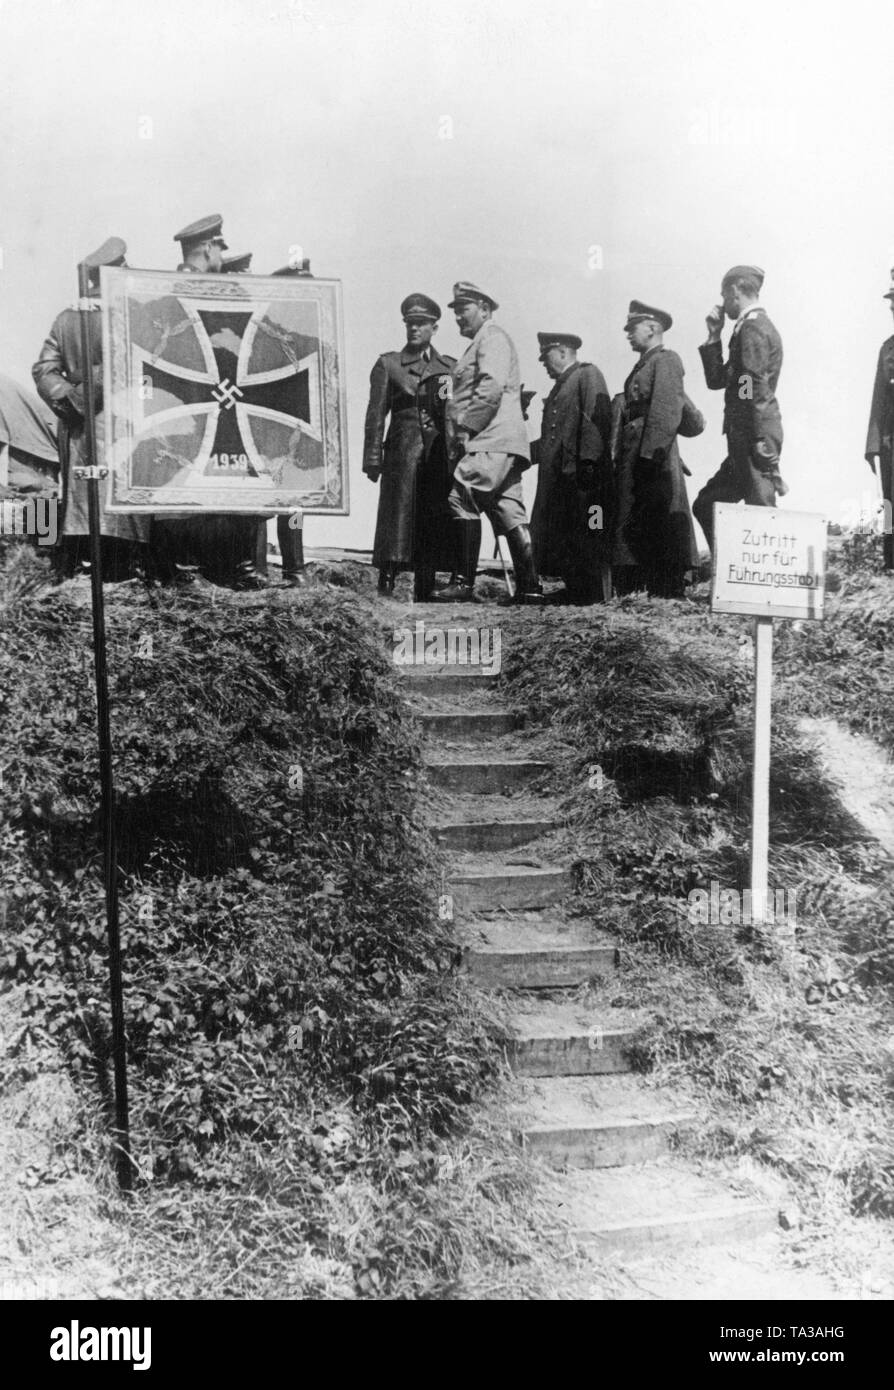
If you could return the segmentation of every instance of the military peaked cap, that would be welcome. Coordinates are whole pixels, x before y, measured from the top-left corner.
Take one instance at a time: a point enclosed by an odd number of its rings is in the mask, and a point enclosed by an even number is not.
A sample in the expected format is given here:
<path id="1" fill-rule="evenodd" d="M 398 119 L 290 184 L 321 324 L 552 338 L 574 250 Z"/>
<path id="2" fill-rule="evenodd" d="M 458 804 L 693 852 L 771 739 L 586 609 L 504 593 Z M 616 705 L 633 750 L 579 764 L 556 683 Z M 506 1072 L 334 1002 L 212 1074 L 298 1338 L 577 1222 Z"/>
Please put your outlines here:
<path id="1" fill-rule="evenodd" d="M 304 258 L 299 265 L 288 264 L 277 269 L 270 273 L 274 276 L 284 277 L 285 276 L 309 276 L 311 275 L 309 258 Z"/>
<path id="2" fill-rule="evenodd" d="M 537 336 L 540 347 L 540 359 L 542 360 L 548 350 L 552 347 L 557 346 L 568 347 L 575 350 L 581 349 L 582 339 L 575 334 L 559 333 L 548 333 L 538 332 Z"/>
<path id="3" fill-rule="evenodd" d="M 97 249 L 84 258 L 83 264 L 91 268 L 95 268 L 103 266 L 119 266 L 125 264 L 126 244 L 122 239 L 114 236 L 109 238 Z"/>
<path id="4" fill-rule="evenodd" d="M 726 272 L 721 283 L 724 287 L 731 282 L 746 279 L 753 280 L 757 285 L 759 291 L 762 286 L 765 278 L 765 272 L 759 267 L 751 265 L 736 265 Z"/>
<path id="5" fill-rule="evenodd" d="M 471 282 L 456 282 L 453 287 L 453 299 L 448 303 L 448 308 L 454 308 L 460 304 L 478 299 L 483 300 L 489 304 L 493 310 L 499 309 L 499 305 L 492 297 Z"/>
<path id="6" fill-rule="evenodd" d="M 625 325 L 625 329 L 639 322 L 649 319 L 657 321 L 663 330 L 667 331 L 672 327 L 673 321 L 671 315 L 662 310 L 646 304 L 640 301 L 632 300 L 629 306 L 628 315 Z"/>
<path id="7" fill-rule="evenodd" d="M 222 236 L 222 216 L 218 214 L 212 214 L 190 224 L 174 235 L 173 239 L 182 244 L 209 240 L 216 241 L 223 250 L 229 249 Z"/>
<path id="8" fill-rule="evenodd" d="M 222 273 L 240 273 L 249 271 L 253 253 L 250 252 L 222 258 Z"/>
<path id="9" fill-rule="evenodd" d="M 441 308 L 432 298 L 420 293 L 415 293 L 406 297 L 402 302 L 400 308 L 401 315 L 404 320 L 411 317 L 436 322 L 441 318 Z"/>

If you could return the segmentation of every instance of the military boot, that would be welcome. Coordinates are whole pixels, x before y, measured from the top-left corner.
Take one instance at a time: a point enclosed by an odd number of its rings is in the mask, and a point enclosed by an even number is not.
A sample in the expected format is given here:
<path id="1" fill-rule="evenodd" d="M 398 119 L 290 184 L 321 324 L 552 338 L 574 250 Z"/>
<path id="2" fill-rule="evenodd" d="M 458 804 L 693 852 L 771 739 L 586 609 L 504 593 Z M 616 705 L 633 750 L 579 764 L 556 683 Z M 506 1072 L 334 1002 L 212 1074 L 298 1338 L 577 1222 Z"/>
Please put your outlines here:
<path id="1" fill-rule="evenodd" d="M 457 580 L 437 591 L 432 597 L 439 602 L 478 602 L 473 592 L 477 572 L 481 541 L 481 523 L 479 519 L 454 519 L 453 524 L 457 550 L 456 566 Z"/>
<path id="2" fill-rule="evenodd" d="M 414 572 L 414 602 L 424 602 L 432 598 L 435 585 L 435 570 L 427 565 L 417 565 Z"/>
<path id="3" fill-rule="evenodd" d="M 514 528 L 505 534 L 514 568 L 516 592 L 512 599 L 501 600 L 501 606 L 508 606 L 512 604 L 529 605 L 538 605 L 544 602 L 543 590 L 534 561 L 532 543 L 529 528 L 525 525 Z"/>
<path id="4" fill-rule="evenodd" d="M 397 570 L 395 565 L 390 563 L 386 563 L 379 567 L 379 573 L 377 589 L 378 593 L 387 596 L 393 595 Z"/>

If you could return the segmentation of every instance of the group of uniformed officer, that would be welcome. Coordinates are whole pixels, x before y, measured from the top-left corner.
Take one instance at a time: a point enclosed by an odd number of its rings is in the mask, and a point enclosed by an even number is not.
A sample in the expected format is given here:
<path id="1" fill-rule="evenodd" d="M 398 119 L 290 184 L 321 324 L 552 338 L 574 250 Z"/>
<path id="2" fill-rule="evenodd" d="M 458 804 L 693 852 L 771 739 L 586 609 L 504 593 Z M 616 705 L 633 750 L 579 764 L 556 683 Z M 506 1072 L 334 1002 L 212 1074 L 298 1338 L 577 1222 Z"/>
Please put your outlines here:
<path id="1" fill-rule="evenodd" d="M 472 601 L 480 553 L 482 513 L 506 540 L 515 570 L 515 603 L 542 603 L 541 573 L 563 579 L 567 602 L 590 603 L 639 588 L 666 597 L 682 597 L 687 575 L 699 565 L 693 514 L 713 549 L 713 505 L 719 501 L 771 506 L 788 491 L 779 471 L 783 434 L 776 389 L 783 358 L 781 338 L 759 301 L 765 273 L 754 265 L 736 265 L 721 280 L 721 302 L 707 314 L 708 340 L 699 347 L 707 387 L 725 392 L 726 458 L 690 507 L 677 439 L 702 433 L 705 420 L 684 391 L 682 361 L 663 341 L 674 320 L 665 310 L 633 300 L 623 329 L 638 360 L 613 401 L 600 368 L 577 358 L 583 340 L 570 332 L 538 333 L 539 358 L 553 384 L 544 402 L 540 439 L 528 445 L 524 393 L 515 345 L 495 319 L 496 298 L 469 281 L 456 282 L 449 305 L 467 347 L 459 360 L 438 351 L 433 341 L 442 313 L 433 298 L 416 292 L 402 300 L 405 346 L 379 356 L 371 372 L 362 471 L 381 486 L 373 553 L 381 593 L 392 593 L 397 572 L 412 569 L 417 600 Z M 150 554 L 150 571 L 163 579 L 193 584 L 204 578 L 248 588 L 265 586 L 266 517 L 236 515 L 153 517 L 111 514 L 101 511 L 105 573 L 121 578 L 136 556 Z M 58 417 L 63 507 L 57 572 L 68 577 L 85 561 L 88 526 L 86 487 L 73 474 L 84 459 L 84 383 L 88 369 L 93 374 L 97 436 L 102 441 L 102 344 L 97 317 L 87 317 L 90 362 L 83 362 L 80 314 L 67 308 L 56 318 L 32 371 L 38 391 Z M 889 516 L 894 502 L 894 335 L 879 354 L 865 453 L 880 478 Z M 252 253 L 228 256 L 219 214 L 192 223 L 174 236 L 181 248 L 180 273 L 248 273 Z M 285 584 L 300 584 L 303 568 L 302 535 L 280 514 L 276 522 Z M 114 236 L 88 257 L 91 295 L 99 294 L 99 266 L 125 264 L 125 243 Z M 533 462 L 540 467 L 530 529 L 522 496 L 522 474 Z M 894 570 L 894 539 L 888 526 L 884 541 L 884 567 Z M 310 275 L 309 262 L 277 268 L 273 275 Z M 721 337 L 725 317 L 734 322 L 725 361 Z M 450 572 L 450 583 L 437 587 L 437 572 Z M 894 273 L 886 297 L 894 312 Z"/>
<path id="2" fill-rule="evenodd" d="M 708 388 L 725 390 L 727 458 L 690 508 L 677 438 L 701 434 L 705 420 L 684 392 L 682 359 L 662 341 L 673 322 L 667 311 L 633 300 L 623 329 L 638 360 L 613 402 L 599 367 L 577 359 L 583 340 L 573 333 L 538 333 L 539 357 L 554 385 L 545 400 L 540 438 L 528 446 L 517 353 L 506 332 L 494 322 L 497 300 L 469 281 L 455 283 L 450 307 L 468 346 L 458 362 L 436 352 L 431 343 L 441 315 L 438 305 L 426 295 L 412 294 L 400 305 L 408 340 L 402 350 L 380 356 L 372 372 L 363 469 L 374 481 L 382 477 L 374 556 L 382 592 L 390 593 L 398 570 L 414 567 L 416 598 L 451 602 L 474 599 L 483 512 L 508 545 L 515 571 L 514 603 L 542 603 L 541 573 L 562 578 L 567 602 L 587 604 L 638 588 L 665 597 L 682 597 L 687 574 L 699 566 L 692 510 L 713 545 L 712 512 L 716 501 L 771 505 L 786 489 L 778 470 L 783 431 L 775 392 L 782 360 L 781 338 L 758 301 L 764 275 L 758 267 L 738 264 L 723 277 L 720 304 L 707 315 L 708 340 L 700 349 Z M 522 473 L 533 463 L 540 465 L 530 531 L 520 488 Z M 735 321 L 726 363 L 720 339 L 724 316 Z M 433 575 L 441 567 L 453 570 L 451 582 L 438 590 Z M 443 561 L 445 525 L 449 520 L 451 564 Z M 439 409 L 432 409 L 432 382 L 438 380 Z M 424 536 L 435 536 L 441 555 L 427 546 Z"/>
<path id="3" fill-rule="evenodd" d="M 212 514 L 117 515 L 101 508 L 100 521 L 103 573 L 108 578 L 123 578 L 138 570 L 162 581 L 194 586 L 214 582 L 245 589 L 266 587 L 266 515 Z M 58 315 L 31 371 L 38 391 L 58 418 L 62 513 L 55 559 L 58 578 L 70 578 L 87 565 L 88 512 L 86 483 L 75 477 L 75 469 L 85 464 L 84 383 L 88 369 L 93 377 L 97 444 L 103 441 L 102 391 L 103 387 L 101 327 L 98 314 L 87 316 L 90 363 L 84 363 L 81 334 L 81 315 L 71 307 Z M 221 216 L 214 213 L 186 226 L 172 238 L 181 246 L 178 273 L 247 273 L 251 262 L 251 252 L 227 257 Z M 300 585 L 304 567 L 302 533 L 290 525 L 289 516 L 277 515 L 277 538 L 282 557 L 282 584 Z M 84 259 L 89 271 L 89 295 L 99 296 L 99 267 L 126 265 L 126 244 L 114 236 Z M 307 259 L 277 268 L 272 275 L 311 275 Z"/>

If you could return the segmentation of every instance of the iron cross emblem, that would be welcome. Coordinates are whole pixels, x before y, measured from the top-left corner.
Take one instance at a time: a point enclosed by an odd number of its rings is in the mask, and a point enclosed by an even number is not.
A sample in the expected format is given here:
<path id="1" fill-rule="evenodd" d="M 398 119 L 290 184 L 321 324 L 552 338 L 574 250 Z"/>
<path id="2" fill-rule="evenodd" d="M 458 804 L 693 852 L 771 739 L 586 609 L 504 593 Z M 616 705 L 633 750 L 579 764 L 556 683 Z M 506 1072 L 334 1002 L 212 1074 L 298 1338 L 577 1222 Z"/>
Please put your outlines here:
<path id="1" fill-rule="evenodd" d="M 213 475 L 219 484 L 246 478 L 279 480 L 272 476 L 270 451 L 264 447 L 265 424 L 282 426 L 288 432 L 276 431 L 279 455 L 283 450 L 282 441 L 302 434 L 321 441 L 319 366 L 317 352 L 299 358 L 290 335 L 277 326 L 266 302 L 211 304 L 184 296 L 158 301 L 150 315 L 150 346 L 133 344 L 140 399 L 134 424 L 138 432 L 149 429 L 155 434 L 180 434 L 187 420 L 202 426 L 201 442 L 195 457 L 182 459 L 185 466 L 177 481 L 181 488 Z M 264 360 L 279 363 L 264 370 L 251 370 L 256 349 L 263 349 Z"/>

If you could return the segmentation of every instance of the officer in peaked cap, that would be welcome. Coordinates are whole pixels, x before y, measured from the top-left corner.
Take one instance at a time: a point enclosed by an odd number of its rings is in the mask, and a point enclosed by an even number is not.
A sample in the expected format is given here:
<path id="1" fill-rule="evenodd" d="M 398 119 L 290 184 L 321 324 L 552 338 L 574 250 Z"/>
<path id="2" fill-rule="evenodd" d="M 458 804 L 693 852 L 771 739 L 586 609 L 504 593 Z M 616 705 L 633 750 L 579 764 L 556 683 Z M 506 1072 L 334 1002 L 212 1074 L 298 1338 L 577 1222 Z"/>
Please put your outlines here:
<path id="1" fill-rule="evenodd" d="M 883 566 L 888 573 L 894 573 L 894 481 L 894 335 L 883 341 L 879 354 L 873 390 L 868 431 L 864 455 L 871 469 L 880 479 L 884 502 L 883 515 Z M 891 286 L 883 296 L 889 303 L 890 310 L 894 313 L 894 268 L 891 272 Z"/>
<path id="2" fill-rule="evenodd" d="M 378 592 L 392 594 L 397 573 L 413 568 L 415 599 L 429 598 L 438 569 L 451 570 L 453 556 L 449 549 L 446 501 L 450 483 L 443 437 L 444 399 L 455 359 L 441 354 L 432 342 L 440 317 L 440 306 L 428 296 L 416 292 L 405 297 L 399 306 L 406 334 L 403 349 L 381 354 L 372 368 L 365 426 L 363 471 L 372 482 L 381 481 L 372 563 L 379 571 Z"/>
<path id="3" fill-rule="evenodd" d="M 639 359 L 626 379 L 619 411 L 615 465 L 615 518 L 612 558 L 619 593 L 643 589 L 659 597 L 683 597 L 686 572 L 699 563 L 694 530 L 677 439 L 686 406 L 683 363 L 677 353 L 664 347 L 663 334 L 674 322 L 666 311 L 635 299 L 630 304 L 624 330 L 631 348 Z"/>
<path id="4" fill-rule="evenodd" d="M 545 361 L 550 348 L 557 347 L 565 347 L 576 353 L 582 346 L 582 339 L 575 334 L 553 333 L 538 332 L 537 337 L 540 350 L 539 355 L 539 361 Z"/>
<path id="5" fill-rule="evenodd" d="M 669 330 L 673 324 L 673 319 L 667 312 L 634 299 L 630 303 L 627 318 L 624 327 L 625 332 L 636 324 L 651 320 L 655 321 L 659 326 L 662 333 Z"/>
<path id="6" fill-rule="evenodd" d="M 522 474 L 530 465 L 530 450 L 523 416 L 518 355 L 510 337 L 491 317 L 498 306 L 495 298 L 470 281 L 455 282 L 451 304 L 461 336 L 470 341 L 454 369 L 452 393 L 445 412 L 449 460 L 455 465 L 448 502 L 455 542 L 457 580 L 439 594 L 444 602 L 475 601 L 474 587 L 481 541 L 481 513 L 487 514 L 496 535 L 506 535 L 516 577 L 516 603 L 542 603 L 542 588 L 536 568 L 522 491 Z"/>
<path id="7" fill-rule="evenodd" d="M 97 444 L 101 458 L 104 434 L 102 345 L 100 314 L 86 316 L 90 359 L 88 366 L 83 357 L 80 314 L 74 309 L 65 309 L 56 318 L 31 371 L 38 393 L 59 418 L 58 439 L 62 501 L 62 522 L 54 558 L 57 578 L 73 578 L 80 561 L 88 556 L 89 519 L 87 482 L 74 477 L 74 469 L 86 464 L 84 382 L 88 370 L 93 376 Z M 100 510 L 103 572 L 107 579 L 126 577 L 142 560 L 149 533 L 149 519 L 145 516 L 108 513 L 103 506 Z M 124 266 L 127 247 L 121 238 L 111 237 L 83 259 L 89 270 L 89 294 L 99 294 L 99 269 L 103 266 Z"/>
<path id="8" fill-rule="evenodd" d="M 782 339 L 758 299 L 764 280 L 764 271 L 758 266 L 742 264 L 731 267 L 721 278 L 721 301 L 706 317 L 708 339 L 699 349 L 708 388 L 725 392 L 723 432 L 726 436 L 727 457 L 696 498 L 693 511 L 713 552 L 713 512 L 715 503 L 736 503 L 774 507 L 778 496 L 789 491 L 778 470 L 783 437 L 780 407 L 775 394 L 783 359 Z M 724 362 L 721 332 L 725 316 L 735 322 Z"/>
<path id="9" fill-rule="evenodd" d="M 538 572 L 563 578 L 566 602 L 583 605 L 611 598 L 609 550 L 612 479 L 610 444 L 611 428 L 611 402 L 604 376 L 595 365 L 577 360 L 582 338 L 575 334 L 538 332 L 539 357 L 553 385 L 544 403 L 540 438 L 532 444 L 532 463 L 539 465 L 536 496 L 530 524 Z"/>
<path id="10" fill-rule="evenodd" d="M 83 263 L 91 271 L 90 280 L 94 283 L 94 274 L 103 266 L 118 267 L 126 265 L 126 244 L 121 238 L 113 236 L 109 238 L 96 250 L 85 257 Z M 99 276 L 95 274 L 95 282 L 98 286 Z"/>
<path id="11" fill-rule="evenodd" d="M 439 323 L 441 316 L 440 306 L 432 299 L 422 293 L 415 293 L 406 297 L 402 302 L 400 308 L 401 316 L 405 323 L 411 319 L 426 322 Z"/>
<path id="12" fill-rule="evenodd" d="M 471 282 L 455 282 L 453 288 L 453 298 L 448 304 L 448 308 L 454 309 L 469 302 L 481 301 L 488 304 L 492 313 L 500 307 L 496 300 Z"/>
<path id="13" fill-rule="evenodd" d="M 222 258 L 221 273 L 245 273 L 249 272 L 253 254 L 254 253 L 248 252 L 242 254 L 224 257 Z"/>
<path id="14" fill-rule="evenodd" d="M 222 267 L 222 253 L 229 248 L 222 235 L 222 215 L 212 214 L 190 224 L 174 235 L 174 241 L 181 243 L 181 263 L 177 272 L 219 273 Z"/>

